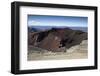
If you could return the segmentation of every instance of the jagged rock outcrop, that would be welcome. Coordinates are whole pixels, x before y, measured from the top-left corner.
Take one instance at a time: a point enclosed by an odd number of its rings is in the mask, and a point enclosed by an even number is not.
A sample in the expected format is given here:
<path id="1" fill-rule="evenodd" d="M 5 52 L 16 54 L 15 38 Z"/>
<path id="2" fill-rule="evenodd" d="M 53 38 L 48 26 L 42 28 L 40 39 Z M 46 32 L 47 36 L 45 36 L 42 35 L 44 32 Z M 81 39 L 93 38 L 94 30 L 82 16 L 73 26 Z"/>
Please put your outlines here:
<path id="1" fill-rule="evenodd" d="M 39 32 L 29 32 L 28 37 L 28 44 L 34 46 L 44 49 L 48 50 L 49 52 L 49 50 L 55 52 L 56 51 L 64 51 L 64 48 L 68 48 L 67 49 L 75 45 L 76 45 L 80 44 L 83 40 L 87 40 L 87 33 L 85 32 L 83 32 L 79 30 L 74 30 L 67 28 L 53 28 L 50 30 Z M 62 49 L 63 47 L 63 50 Z"/>

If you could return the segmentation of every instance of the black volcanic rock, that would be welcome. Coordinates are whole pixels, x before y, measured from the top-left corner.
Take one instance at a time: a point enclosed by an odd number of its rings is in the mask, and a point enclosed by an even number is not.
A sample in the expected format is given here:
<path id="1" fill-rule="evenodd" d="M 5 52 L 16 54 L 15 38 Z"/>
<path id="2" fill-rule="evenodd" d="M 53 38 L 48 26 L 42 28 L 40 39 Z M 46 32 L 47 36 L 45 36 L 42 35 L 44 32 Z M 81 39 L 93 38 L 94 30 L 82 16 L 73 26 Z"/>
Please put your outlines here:
<path id="1" fill-rule="evenodd" d="M 50 30 L 40 32 L 32 33 L 29 32 L 29 36 L 27 37 L 29 37 L 28 41 L 29 45 L 31 45 L 44 49 L 52 51 L 57 51 L 61 48 L 66 47 L 64 48 L 69 48 L 75 45 L 80 44 L 83 40 L 87 40 L 87 33 L 85 32 L 83 32 L 79 30 L 73 30 L 69 28 L 53 28 Z"/>

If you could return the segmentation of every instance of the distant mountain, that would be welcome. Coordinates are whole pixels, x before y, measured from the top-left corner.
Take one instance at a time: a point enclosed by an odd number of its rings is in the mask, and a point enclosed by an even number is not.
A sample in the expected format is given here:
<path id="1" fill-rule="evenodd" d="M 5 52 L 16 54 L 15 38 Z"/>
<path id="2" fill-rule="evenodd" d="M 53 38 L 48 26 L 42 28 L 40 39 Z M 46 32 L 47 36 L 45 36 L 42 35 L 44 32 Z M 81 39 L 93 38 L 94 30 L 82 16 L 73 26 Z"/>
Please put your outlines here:
<path id="1" fill-rule="evenodd" d="M 84 32 L 88 32 L 88 28 L 86 27 L 69 27 L 70 29 L 75 30 L 79 30 Z"/>
<path id="2" fill-rule="evenodd" d="M 44 31 L 40 31 L 35 33 L 29 32 L 28 37 L 28 45 L 30 45 L 44 49 L 48 50 L 49 52 L 49 50 L 54 52 L 55 51 L 63 51 L 60 49 L 67 48 L 68 49 L 69 48 L 75 45 L 76 45 L 80 44 L 83 40 L 87 40 L 87 32 L 84 32 L 80 30 L 75 30 L 68 28 L 52 28 L 52 29 Z"/>
<path id="3" fill-rule="evenodd" d="M 37 32 L 40 31 L 36 28 L 32 27 L 28 27 L 28 31 L 31 32 Z"/>
<path id="4" fill-rule="evenodd" d="M 75 30 L 80 30 L 84 32 L 87 32 L 87 27 L 73 27 L 61 26 L 40 26 L 36 25 L 38 26 L 28 26 L 28 28 L 32 29 L 30 30 L 35 32 L 40 31 L 44 31 L 49 30 L 53 28 L 69 28 Z"/>

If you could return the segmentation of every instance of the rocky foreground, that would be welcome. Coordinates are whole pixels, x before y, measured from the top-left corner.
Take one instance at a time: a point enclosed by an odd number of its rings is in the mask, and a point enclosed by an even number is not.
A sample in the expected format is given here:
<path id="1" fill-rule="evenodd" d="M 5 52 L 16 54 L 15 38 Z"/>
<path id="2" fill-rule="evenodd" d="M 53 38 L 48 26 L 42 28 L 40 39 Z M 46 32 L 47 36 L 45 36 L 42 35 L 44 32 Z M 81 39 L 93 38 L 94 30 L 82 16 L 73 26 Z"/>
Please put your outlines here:
<path id="1" fill-rule="evenodd" d="M 87 40 L 83 40 L 80 44 L 73 46 L 67 49 L 63 52 L 55 52 L 43 50 L 39 48 L 36 48 L 32 47 L 34 48 L 33 50 L 31 46 L 31 50 L 30 48 L 28 54 L 28 59 L 29 61 L 34 60 L 53 60 L 66 59 L 83 59 L 88 58 L 88 41 Z M 43 52 L 37 51 L 35 50 L 40 50 Z"/>

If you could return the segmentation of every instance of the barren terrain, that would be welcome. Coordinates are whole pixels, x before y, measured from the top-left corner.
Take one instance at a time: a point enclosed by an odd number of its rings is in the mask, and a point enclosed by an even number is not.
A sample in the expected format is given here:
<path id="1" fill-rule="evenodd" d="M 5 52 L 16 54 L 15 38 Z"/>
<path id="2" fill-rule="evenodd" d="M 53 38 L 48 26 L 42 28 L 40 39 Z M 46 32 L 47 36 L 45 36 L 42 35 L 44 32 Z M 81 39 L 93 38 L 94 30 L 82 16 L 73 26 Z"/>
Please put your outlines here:
<path id="1" fill-rule="evenodd" d="M 81 59 L 88 58 L 88 52 L 87 48 L 88 44 L 87 45 L 87 40 L 83 40 L 79 45 L 72 46 L 71 48 L 67 49 L 66 48 L 66 52 L 55 52 L 49 51 L 45 51 L 39 52 L 41 51 L 35 51 L 35 49 L 33 49 L 29 50 L 28 55 L 28 59 L 29 61 L 36 60 L 53 60 L 66 59 Z"/>

